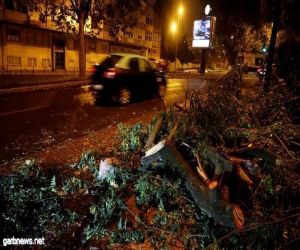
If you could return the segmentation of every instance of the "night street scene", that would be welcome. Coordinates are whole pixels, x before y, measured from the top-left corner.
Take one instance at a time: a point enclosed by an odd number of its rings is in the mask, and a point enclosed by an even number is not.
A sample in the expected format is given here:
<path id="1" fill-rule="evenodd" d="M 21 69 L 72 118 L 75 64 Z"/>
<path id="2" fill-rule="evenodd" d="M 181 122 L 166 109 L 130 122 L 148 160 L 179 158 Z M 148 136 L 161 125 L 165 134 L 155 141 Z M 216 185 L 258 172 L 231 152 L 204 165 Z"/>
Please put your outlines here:
<path id="1" fill-rule="evenodd" d="M 65 0 L 0 0 L 0 249 L 172 249 L 300 249 L 300 27 L 300 0 Z"/>

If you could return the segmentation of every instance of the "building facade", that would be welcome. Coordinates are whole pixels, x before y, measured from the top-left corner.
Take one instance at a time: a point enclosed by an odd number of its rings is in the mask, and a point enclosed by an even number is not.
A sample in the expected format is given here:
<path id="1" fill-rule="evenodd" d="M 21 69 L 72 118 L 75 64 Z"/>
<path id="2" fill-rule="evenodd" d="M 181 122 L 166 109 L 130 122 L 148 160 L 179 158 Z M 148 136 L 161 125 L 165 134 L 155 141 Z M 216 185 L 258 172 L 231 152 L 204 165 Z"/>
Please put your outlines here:
<path id="1" fill-rule="evenodd" d="M 76 34 L 59 31 L 57 27 L 51 21 L 49 16 L 45 22 L 40 22 L 39 17 L 39 13 L 32 12 L 26 14 L 14 0 L 0 0 L 0 72 L 35 72 L 42 71 L 47 72 L 72 71 L 77 72 L 79 67 L 78 50 L 78 39 Z M 102 29 L 98 35 L 92 37 L 86 34 L 86 65 L 87 71 L 91 70 L 93 65 L 100 62 L 107 54 L 117 52 L 125 52 L 143 55 L 154 61 L 160 59 L 161 31 L 161 26 L 156 15 L 154 13 L 154 8 L 155 0 L 149 1 L 150 5 L 144 5 L 139 9 L 137 25 L 133 28 L 129 28 L 126 32 L 120 32 L 117 37 L 111 37 L 108 32 L 108 26 L 104 24 L 97 25 Z M 94 28 L 89 20 L 85 28 L 87 34 Z"/>

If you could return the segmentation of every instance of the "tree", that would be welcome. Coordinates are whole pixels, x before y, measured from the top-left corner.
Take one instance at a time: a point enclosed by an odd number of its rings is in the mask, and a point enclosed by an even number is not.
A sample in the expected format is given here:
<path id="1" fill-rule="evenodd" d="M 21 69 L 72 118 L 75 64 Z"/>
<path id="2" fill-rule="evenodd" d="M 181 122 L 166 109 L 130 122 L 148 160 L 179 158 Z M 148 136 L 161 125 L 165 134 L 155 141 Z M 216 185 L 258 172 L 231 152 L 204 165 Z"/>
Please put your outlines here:
<path id="1" fill-rule="evenodd" d="M 215 14 L 217 19 L 216 26 L 216 31 L 215 33 L 219 41 L 224 47 L 226 55 L 230 64 L 235 64 L 237 57 L 239 53 L 244 51 L 246 46 L 245 45 L 249 44 L 247 40 L 247 33 L 249 29 L 256 30 L 260 29 L 263 23 L 260 17 L 260 1 L 258 0 L 248 1 L 250 0 L 233 0 L 231 1 L 216 1 L 213 6 L 214 16 Z"/>
<path id="2" fill-rule="evenodd" d="M 194 57 L 193 58 L 193 54 L 190 48 L 187 35 L 185 34 L 181 39 L 179 42 L 178 47 L 178 56 L 177 54 L 179 61 L 180 59 L 181 64 L 184 64 L 192 61 Z"/>
<path id="3" fill-rule="evenodd" d="M 299 1 L 293 0 L 288 1 L 274 0 L 262 0 L 263 6 L 263 13 L 268 19 L 272 21 L 272 30 L 271 37 L 269 45 L 269 50 L 267 60 L 267 66 L 266 77 L 264 83 L 264 92 L 267 92 L 269 90 L 272 73 L 272 66 L 276 53 L 276 44 L 278 35 L 280 32 L 285 35 L 280 44 L 287 44 L 287 52 L 296 52 L 299 50 L 292 48 L 288 47 L 294 45 L 299 44 L 300 26 L 300 20 L 299 15 L 296 10 L 299 9 Z M 281 60 L 291 63 L 293 65 L 299 65 L 300 58 L 293 53 L 289 54 L 286 53 L 282 53 L 282 47 L 280 51 Z M 288 78 L 292 79 L 297 77 L 299 80 L 299 71 L 292 68 L 291 67 L 290 72 L 293 72 L 294 76 L 289 75 Z"/>
<path id="4" fill-rule="evenodd" d="M 129 27 L 133 27 L 137 21 L 137 12 L 141 5 L 147 4 L 147 0 L 133 0 L 129 1 L 107 0 L 47 0 L 15 0 L 19 7 L 22 8 L 23 12 L 28 13 L 31 11 L 38 11 L 40 14 L 40 20 L 45 22 L 49 16 L 59 30 L 66 32 L 78 33 L 79 45 L 79 68 L 80 78 L 84 80 L 86 73 L 85 30 L 86 25 L 88 18 L 91 18 L 92 22 L 97 23 L 101 20 L 108 24 L 109 34 L 114 38 L 120 31 L 124 31 Z"/>
<path id="5" fill-rule="evenodd" d="M 79 41 L 79 66 L 80 78 L 84 79 L 86 72 L 86 63 L 85 40 L 84 28 L 89 17 L 91 18 L 93 22 L 97 23 L 101 20 L 109 24 L 109 32 L 111 36 L 115 37 L 119 31 L 124 31 L 129 27 L 133 27 L 137 20 L 137 11 L 141 4 L 146 2 L 141 0 L 121 1 L 115 0 L 111 1 L 105 0 L 100 1 L 92 0 L 57 0 L 55 1 L 46 1 L 46 11 L 41 13 L 41 18 L 42 18 L 49 14 L 51 19 L 55 23 L 57 27 L 65 31 L 72 31 L 78 33 Z"/>

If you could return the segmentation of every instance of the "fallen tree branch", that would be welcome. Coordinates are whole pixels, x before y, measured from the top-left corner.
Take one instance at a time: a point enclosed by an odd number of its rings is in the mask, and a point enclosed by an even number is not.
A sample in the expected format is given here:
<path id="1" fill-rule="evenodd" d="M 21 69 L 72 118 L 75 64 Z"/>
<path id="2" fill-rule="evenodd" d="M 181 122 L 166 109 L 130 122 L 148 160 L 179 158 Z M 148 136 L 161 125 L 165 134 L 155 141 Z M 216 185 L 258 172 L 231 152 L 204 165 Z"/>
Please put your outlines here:
<path id="1" fill-rule="evenodd" d="M 168 164 L 182 179 L 184 184 L 187 189 L 191 194 L 194 200 L 196 205 L 206 214 L 210 217 L 212 217 L 219 223 L 229 227 L 235 227 L 235 221 L 233 221 L 234 215 L 234 210 L 237 206 L 234 205 L 225 200 L 221 199 L 220 191 L 217 189 L 210 190 L 208 187 L 200 182 L 197 176 L 192 170 L 191 166 L 188 164 L 177 150 L 174 145 L 168 143 L 162 147 L 157 150 L 153 150 L 152 154 L 145 155 L 141 160 L 141 164 L 145 167 L 148 167 L 152 163 L 156 161 L 160 161 L 164 164 Z M 241 210 L 238 210 L 238 216 L 239 227 L 243 226 L 243 214 Z"/>
<path id="2" fill-rule="evenodd" d="M 267 149 L 260 147 L 247 147 L 231 152 L 231 154 L 239 156 L 247 159 L 256 157 L 261 158 L 269 164 L 271 165 L 275 165 L 276 161 L 276 159 L 279 157 L 271 151 Z"/>
<path id="3" fill-rule="evenodd" d="M 171 131 L 170 132 L 170 133 L 167 138 L 166 140 L 166 144 L 168 142 L 171 142 L 177 131 L 178 127 L 178 123 L 175 123 L 175 124 Z"/>
<path id="4" fill-rule="evenodd" d="M 300 216 L 300 213 L 298 213 L 293 215 L 281 218 L 274 221 L 261 223 L 257 223 L 246 226 L 245 227 L 240 229 L 236 229 L 218 239 L 217 242 L 220 242 L 225 239 L 228 238 L 235 233 L 239 233 L 251 231 L 257 229 L 259 227 L 275 224 L 280 222 Z"/>
<path id="5" fill-rule="evenodd" d="M 296 158 L 288 149 L 280 138 L 275 134 L 274 135 L 275 137 L 280 143 L 287 153 L 291 158 L 296 159 Z"/>
<path id="6" fill-rule="evenodd" d="M 159 132 L 160 129 L 162 125 L 162 118 L 160 115 L 157 120 L 149 136 L 145 145 L 145 151 L 146 151 L 151 148 L 155 141 L 156 137 Z"/>

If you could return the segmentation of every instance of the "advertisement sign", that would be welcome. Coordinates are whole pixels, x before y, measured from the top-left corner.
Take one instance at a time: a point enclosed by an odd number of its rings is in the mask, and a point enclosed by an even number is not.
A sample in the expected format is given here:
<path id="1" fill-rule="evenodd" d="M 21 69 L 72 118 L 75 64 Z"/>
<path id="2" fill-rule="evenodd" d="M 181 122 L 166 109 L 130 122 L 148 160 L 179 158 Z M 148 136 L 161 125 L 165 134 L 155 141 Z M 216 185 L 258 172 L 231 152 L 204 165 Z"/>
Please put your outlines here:
<path id="1" fill-rule="evenodd" d="M 205 17 L 204 19 L 200 20 L 196 20 L 194 21 L 193 38 L 192 47 L 199 48 L 211 48 L 212 46 L 211 42 L 214 31 L 215 23 L 215 17 Z"/>

